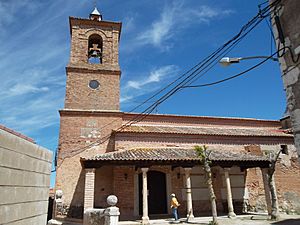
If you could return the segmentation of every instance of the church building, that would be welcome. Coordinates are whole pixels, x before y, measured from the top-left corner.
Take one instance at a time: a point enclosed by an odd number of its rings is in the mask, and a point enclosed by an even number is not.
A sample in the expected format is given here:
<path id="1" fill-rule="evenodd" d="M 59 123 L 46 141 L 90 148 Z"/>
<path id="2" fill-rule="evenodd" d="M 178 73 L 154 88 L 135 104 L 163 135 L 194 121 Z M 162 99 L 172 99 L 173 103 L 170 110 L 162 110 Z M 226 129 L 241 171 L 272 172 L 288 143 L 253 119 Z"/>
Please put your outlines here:
<path id="1" fill-rule="evenodd" d="M 56 171 L 56 191 L 61 190 L 63 206 L 55 211 L 55 218 L 61 220 L 82 221 L 85 210 L 89 208 L 105 208 L 107 195 L 117 195 L 121 220 L 134 219 L 141 219 L 143 224 L 147 224 L 152 216 L 161 217 L 170 215 L 170 194 L 175 193 L 181 205 L 179 209 L 180 215 L 192 217 L 210 214 L 209 194 L 202 167 L 193 146 L 206 145 L 211 152 L 213 184 L 216 197 L 218 213 L 233 215 L 251 210 L 269 210 L 270 196 L 265 175 L 270 163 L 267 153 L 281 151 L 275 175 L 275 179 L 280 208 L 282 210 L 289 210 L 295 208 L 294 201 L 300 202 L 300 171 L 292 133 L 283 128 L 280 121 L 255 119 L 153 114 L 147 116 L 137 123 L 132 123 L 140 114 L 120 111 L 120 84 L 121 70 L 119 64 L 119 45 L 121 34 L 122 23 L 103 20 L 102 16 L 96 8 L 88 18 L 80 18 L 70 17 L 71 48 L 70 61 L 66 68 L 67 82 L 64 108 L 60 110 L 60 129 Z"/>

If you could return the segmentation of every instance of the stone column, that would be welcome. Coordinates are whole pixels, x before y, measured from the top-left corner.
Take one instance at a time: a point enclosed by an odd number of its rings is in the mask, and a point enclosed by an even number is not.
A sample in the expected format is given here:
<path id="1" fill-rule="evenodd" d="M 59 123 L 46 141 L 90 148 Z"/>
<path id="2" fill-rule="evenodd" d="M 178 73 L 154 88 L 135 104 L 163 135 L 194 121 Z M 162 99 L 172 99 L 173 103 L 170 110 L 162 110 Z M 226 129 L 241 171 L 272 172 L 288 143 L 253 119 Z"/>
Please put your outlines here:
<path id="1" fill-rule="evenodd" d="M 191 183 L 191 179 L 190 175 L 192 168 L 184 168 L 186 180 L 186 190 L 187 206 L 187 219 L 189 220 L 194 218 L 193 212 L 192 201 L 192 196 Z"/>
<path id="2" fill-rule="evenodd" d="M 227 168 L 224 168 L 225 181 L 226 185 L 227 200 L 228 206 L 228 215 L 229 219 L 230 217 L 234 217 L 237 215 L 234 212 L 233 202 L 232 197 L 231 186 L 230 182 L 229 171 L 231 169 Z"/>
<path id="3" fill-rule="evenodd" d="M 88 209 L 89 208 L 93 208 L 94 206 L 94 194 L 95 176 L 95 168 L 91 168 L 93 169 L 85 169 L 85 181 L 84 198 L 84 210 Z"/>
<path id="4" fill-rule="evenodd" d="M 270 189 L 268 183 L 268 168 L 261 168 L 262 175 L 264 187 L 266 202 L 267 207 L 268 215 L 271 215 L 272 209 L 271 200 Z"/>
<path id="5" fill-rule="evenodd" d="M 143 225 L 147 225 L 150 224 L 149 218 L 148 215 L 148 197 L 147 180 L 147 173 L 149 169 L 150 168 L 141 168 L 142 172 L 143 186 L 143 193 L 142 191 L 143 199 L 143 210 L 142 223 Z"/>

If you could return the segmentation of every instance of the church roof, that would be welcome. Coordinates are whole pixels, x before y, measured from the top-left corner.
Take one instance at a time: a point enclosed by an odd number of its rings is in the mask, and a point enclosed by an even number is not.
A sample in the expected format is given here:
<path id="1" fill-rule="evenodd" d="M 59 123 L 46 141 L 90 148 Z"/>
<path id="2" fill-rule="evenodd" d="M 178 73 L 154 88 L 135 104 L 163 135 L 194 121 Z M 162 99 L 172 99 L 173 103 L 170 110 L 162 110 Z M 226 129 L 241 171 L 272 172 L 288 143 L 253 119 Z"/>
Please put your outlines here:
<path id="1" fill-rule="evenodd" d="M 272 127 L 245 127 L 223 126 L 183 126 L 161 125 L 133 125 L 126 127 L 116 133 L 158 133 L 162 134 L 166 133 L 171 134 L 180 134 L 203 135 L 212 135 L 233 136 L 264 136 L 287 137 L 292 137 L 292 135 L 288 134 L 282 130 Z"/>
<path id="2" fill-rule="evenodd" d="M 200 163 L 200 161 L 196 151 L 194 149 L 172 148 L 137 148 L 133 149 L 118 151 L 111 152 L 109 153 L 99 154 L 89 158 L 81 158 L 81 161 L 88 166 L 88 162 L 94 161 L 93 162 L 105 163 L 114 164 L 112 163 L 127 165 L 134 164 L 132 165 L 137 165 L 137 162 L 144 163 L 149 163 L 167 165 L 176 165 L 177 162 L 182 164 L 186 163 L 195 165 Z M 227 166 L 231 166 L 235 165 L 239 166 L 250 167 L 263 166 L 268 167 L 270 160 L 265 156 L 259 155 L 255 155 L 250 153 L 242 152 L 236 152 L 224 151 L 220 150 L 211 150 L 210 159 L 214 165 Z"/>

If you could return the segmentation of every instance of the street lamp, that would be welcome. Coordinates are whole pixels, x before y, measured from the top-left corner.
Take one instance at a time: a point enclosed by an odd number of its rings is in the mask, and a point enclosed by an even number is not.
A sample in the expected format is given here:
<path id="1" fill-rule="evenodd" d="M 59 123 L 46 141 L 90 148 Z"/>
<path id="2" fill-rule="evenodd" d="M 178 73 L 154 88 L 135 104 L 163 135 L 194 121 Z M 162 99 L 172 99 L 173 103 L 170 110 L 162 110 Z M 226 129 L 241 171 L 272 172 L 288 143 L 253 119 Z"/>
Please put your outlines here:
<path id="1" fill-rule="evenodd" d="M 248 57 L 234 57 L 232 58 L 228 57 L 224 57 L 220 59 L 219 63 L 223 66 L 228 66 L 235 63 L 239 63 L 242 60 L 254 59 L 258 59 L 262 58 L 264 59 L 268 59 L 268 58 L 274 61 L 279 61 L 277 60 L 279 59 L 268 56 L 252 56 Z"/>

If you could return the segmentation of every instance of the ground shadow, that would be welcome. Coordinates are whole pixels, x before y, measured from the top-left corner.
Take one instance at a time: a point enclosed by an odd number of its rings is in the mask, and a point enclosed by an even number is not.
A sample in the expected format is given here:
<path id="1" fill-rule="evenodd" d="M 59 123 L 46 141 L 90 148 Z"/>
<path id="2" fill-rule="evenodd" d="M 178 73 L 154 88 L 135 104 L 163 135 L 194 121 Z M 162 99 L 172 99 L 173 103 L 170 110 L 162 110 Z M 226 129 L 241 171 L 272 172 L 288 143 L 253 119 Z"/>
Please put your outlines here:
<path id="1" fill-rule="evenodd" d="M 174 219 L 170 218 L 172 219 L 166 219 L 166 221 L 170 224 L 188 224 L 203 225 L 207 225 L 207 223 L 192 221 L 187 221 L 187 219 L 185 218 L 179 219 L 178 221 L 174 221 Z"/>
<path id="2" fill-rule="evenodd" d="M 85 173 L 82 169 L 80 175 L 76 184 L 75 192 L 74 193 L 67 213 L 67 217 L 71 218 L 82 219 L 83 219 L 83 211 L 84 193 L 84 189 Z"/>
<path id="3" fill-rule="evenodd" d="M 287 219 L 285 220 L 284 220 L 276 222 L 271 223 L 271 224 L 278 225 L 299 225 L 300 223 L 300 219 Z"/>

